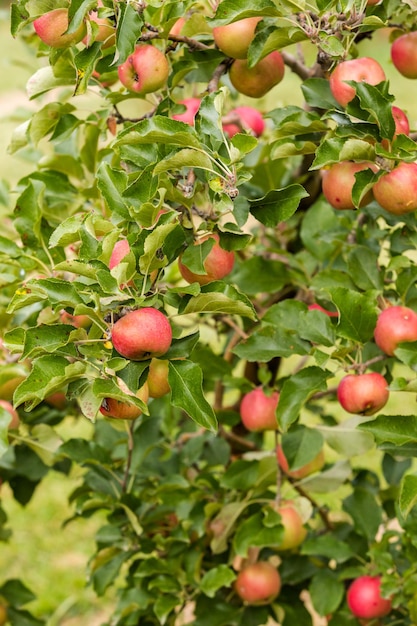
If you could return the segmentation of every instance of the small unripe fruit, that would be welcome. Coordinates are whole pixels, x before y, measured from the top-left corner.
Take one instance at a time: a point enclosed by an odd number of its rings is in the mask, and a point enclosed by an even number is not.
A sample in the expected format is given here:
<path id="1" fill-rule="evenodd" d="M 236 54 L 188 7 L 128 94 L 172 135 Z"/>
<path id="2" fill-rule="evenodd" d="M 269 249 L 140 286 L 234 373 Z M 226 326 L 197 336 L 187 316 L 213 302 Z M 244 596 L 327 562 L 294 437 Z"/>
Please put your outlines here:
<path id="1" fill-rule="evenodd" d="M 213 28 L 213 37 L 217 46 L 223 53 L 232 58 L 237 59 L 246 59 L 249 47 L 255 35 L 256 26 L 262 17 L 249 17 L 229 24 Z"/>
<path id="2" fill-rule="evenodd" d="M 169 362 L 168 360 L 153 358 L 150 363 L 147 381 L 149 392 L 149 396 L 153 398 L 159 398 L 169 393 L 171 389 L 168 382 Z"/>
<path id="3" fill-rule="evenodd" d="M 284 60 L 278 51 L 274 51 L 262 59 L 254 67 L 249 67 L 247 61 L 238 59 L 233 62 L 229 72 L 230 81 L 237 91 L 249 97 L 258 98 L 262 97 L 283 79 L 285 70 Z"/>
<path id="4" fill-rule="evenodd" d="M 358 375 L 348 375 L 343 378 L 338 385 L 337 394 L 338 400 L 341 406 L 348 412 L 353 414 L 372 415 L 384 407 L 389 398 L 388 384 L 385 378 L 380 374 L 376 372 L 372 372 Z"/>
<path id="5" fill-rule="evenodd" d="M 277 569 L 270 563 L 266 561 L 261 561 L 245 566 L 239 573 L 235 582 L 235 591 L 244 602 L 251 605 L 256 605 L 267 604 L 271 602 L 278 596 L 281 589 L 281 578 Z"/>
<path id="6" fill-rule="evenodd" d="M 157 309 L 150 307 L 145 307 L 130 312 L 119 319 L 113 326 L 111 338 L 115 350 L 122 356 L 131 360 L 142 360 L 152 357 L 161 356 L 167 352 L 172 342 L 172 330 L 170 324 L 166 315 Z"/>
<path id="7" fill-rule="evenodd" d="M 395 39 L 391 46 L 391 57 L 393 64 L 400 74 L 407 78 L 412 79 L 417 78 L 417 30 L 404 34 Z"/>
<path id="8" fill-rule="evenodd" d="M 83 23 L 74 33 L 66 33 L 69 26 L 68 8 L 57 8 L 42 15 L 33 22 L 34 28 L 37 34 L 45 44 L 53 48 L 64 48 L 76 43 L 82 39 L 85 33 L 85 26 Z"/>
<path id="9" fill-rule="evenodd" d="M 375 86 L 386 79 L 384 71 L 382 67 L 374 58 L 365 57 L 344 61 L 338 64 L 330 76 L 329 82 L 331 91 L 335 99 L 340 105 L 345 106 L 356 96 L 356 90 L 353 86 L 349 85 L 346 81 L 364 82 Z"/>
<path id="10" fill-rule="evenodd" d="M 189 283 L 197 282 L 201 285 L 207 284 L 215 280 L 220 280 L 228 275 L 232 271 L 234 264 L 234 252 L 225 250 L 220 246 L 218 233 L 213 233 L 202 237 L 197 240 L 194 245 L 199 245 L 208 239 L 214 239 L 214 244 L 204 260 L 203 264 L 206 274 L 197 274 L 193 272 L 186 266 L 182 263 L 182 256 L 179 257 L 178 263 L 178 267 L 182 277 Z"/>
<path id="11" fill-rule="evenodd" d="M 240 414 L 242 422 L 246 428 L 250 431 L 277 430 L 278 426 L 276 416 L 276 409 L 278 405 L 279 397 L 279 392 L 275 391 L 268 396 L 260 386 L 247 393 L 243 398 L 240 405 Z"/>
<path id="12" fill-rule="evenodd" d="M 164 87 L 167 81 L 169 73 L 169 65 L 166 57 L 164 53 L 154 46 L 147 44 L 142 44 L 137 46 L 135 50 L 118 68 L 118 74 L 120 82 L 129 90 L 139 95 L 145 95 L 156 91 Z"/>
<path id="13" fill-rule="evenodd" d="M 372 620 L 388 615 L 391 611 L 391 600 L 381 597 L 381 579 L 377 576 L 361 576 L 352 582 L 347 593 L 347 603 L 350 610 L 355 617 Z"/>
<path id="14" fill-rule="evenodd" d="M 417 315 L 413 310 L 408 307 L 400 306 L 394 306 L 386 308 L 379 314 L 376 326 L 374 332 L 374 338 L 377 345 L 386 355 L 393 356 L 398 344 L 402 342 L 412 342 L 417 341 Z"/>

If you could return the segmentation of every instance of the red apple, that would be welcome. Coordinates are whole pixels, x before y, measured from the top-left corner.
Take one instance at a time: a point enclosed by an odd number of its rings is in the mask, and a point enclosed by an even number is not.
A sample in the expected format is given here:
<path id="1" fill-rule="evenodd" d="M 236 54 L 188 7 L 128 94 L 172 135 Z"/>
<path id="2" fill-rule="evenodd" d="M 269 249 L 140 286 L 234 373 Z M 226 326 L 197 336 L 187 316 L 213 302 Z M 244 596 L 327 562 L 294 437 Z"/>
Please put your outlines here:
<path id="1" fill-rule="evenodd" d="M 0 400 L 0 406 L 9 413 L 11 417 L 11 421 L 9 423 L 8 428 L 11 429 L 16 429 L 18 428 L 20 423 L 20 419 L 18 414 L 11 403 L 5 400 Z"/>
<path id="2" fill-rule="evenodd" d="M 213 28 L 213 37 L 216 45 L 223 53 L 232 58 L 237 59 L 246 59 L 249 47 L 255 35 L 255 32 L 258 22 L 263 18 L 259 17 L 249 17 L 229 24 Z"/>
<path id="3" fill-rule="evenodd" d="M 385 378 L 380 374 L 376 372 L 354 375 L 347 375 L 340 381 L 337 391 L 337 397 L 340 404 L 349 413 L 365 415 L 372 415 L 384 407 L 389 398 L 388 384 Z"/>
<path id="4" fill-rule="evenodd" d="M 319 470 L 323 467 L 325 463 L 325 459 L 323 449 L 318 453 L 315 458 L 301 467 L 294 470 L 290 470 L 289 467 L 288 462 L 283 451 L 282 446 L 278 445 L 276 449 L 276 454 L 278 463 L 282 470 L 289 476 L 295 479 L 300 480 L 305 477 Z"/>
<path id="5" fill-rule="evenodd" d="M 107 417 L 118 419 L 134 420 L 142 414 L 142 410 L 137 406 L 128 402 L 123 402 L 113 398 L 105 398 L 100 408 L 100 413 Z M 146 382 L 138 391 L 135 395 L 146 403 L 149 397 L 148 387 Z"/>
<path id="6" fill-rule="evenodd" d="M 129 254 L 130 250 L 130 246 L 127 240 L 123 239 L 116 242 L 111 253 L 109 261 L 109 268 L 110 270 L 117 266 L 121 262 L 123 258 Z"/>
<path id="7" fill-rule="evenodd" d="M 57 8 L 42 15 L 33 21 L 33 25 L 37 34 L 44 43 L 49 46 L 55 48 L 62 48 L 67 47 L 81 40 L 85 33 L 85 26 L 83 23 L 74 33 L 66 33 L 69 27 L 68 8 Z"/>
<path id="8" fill-rule="evenodd" d="M 392 306 L 385 309 L 379 314 L 376 326 L 374 332 L 374 338 L 377 345 L 386 355 L 393 356 L 398 344 L 402 342 L 412 342 L 417 341 L 417 315 L 411 308 L 400 306 Z"/>
<path id="9" fill-rule="evenodd" d="M 150 307 L 145 307 L 140 309 L 134 310 L 128 313 L 115 322 L 112 331 L 111 340 L 116 351 L 122 356 L 128 359 L 135 360 L 141 360 L 153 357 L 161 356 L 167 352 L 172 342 L 172 330 L 168 319 L 165 314 L 157 309 Z"/>
<path id="10" fill-rule="evenodd" d="M 388 212 L 395 215 L 402 215 L 413 212 L 417 210 L 417 162 L 401 162 L 389 172 L 382 175 L 374 185 L 372 190 L 375 198 L 382 208 Z"/>
<path id="11" fill-rule="evenodd" d="M 204 285 L 215 280 L 219 280 L 225 277 L 232 271 L 234 264 L 234 252 L 225 250 L 220 246 L 218 233 L 211 233 L 198 239 L 194 245 L 199 245 L 208 239 L 214 239 L 214 244 L 205 259 L 203 264 L 207 274 L 196 274 L 183 264 L 181 255 L 179 258 L 178 263 L 179 270 L 183 278 L 189 283 L 197 282 L 201 285 Z"/>
<path id="12" fill-rule="evenodd" d="M 62 410 L 66 407 L 67 403 L 67 399 L 65 393 L 60 391 L 57 391 L 50 395 L 45 398 L 45 402 L 51 406 L 59 410 Z"/>
<path id="13" fill-rule="evenodd" d="M 168 381 L 169 361 L 167 360 L 153 358 L 150 363 L 147 381 L 149 392 L 149 396 L 153 398 L 159 398 L 169 393 L 171 389 Z"/>
<path id="14" fill-rule="evenodd" d="M 201 103 L 201 99 L 197 98 L 188 98 L 183 100 L 178 103 L 185 106 L 186 110 L 181 113 L 172 115 L 172 118 L 178 121 L 181 121 L 190 125 L 194 127 L 195 117 L 199 109 Z"/>
<path id="15" fill-rule="evenodd" d="M 391 59 L 393 64 L 400 74 L 407 78 L 412 79 L 417 78 L 417 31 L 413 31 L 404 34 L 395 39 L 391 46 Z"/>
<path id="16" fill-rule="evenodd" d="M 277 569 L 270 563 L 266 561 L 260 561 L 245 566 L 238 574 L 234 587 L 236 592 L 245 603 L 252 605 L 269 604 L 279 595 L 281 588 L 281 578 Z"/>
<path id="17" fill-rule="evenodd" d="M 277 430 L 278 426 L 276 416 L 276 409 L 278 405 L 279 397 L 279 392 L 274 391 L 268 396 L 261 387 L 257 387 L 243 396 L 240 406 L 240 415 L 242 422 L 246 428 L 250 431 Z"/>
<path id="18" fill-rule="evenodd" d="M 391 611 L 391 600 L 381 597 L 381 578 L 378 576 L 370 576 L 364 575 L 354 580 L 349 587 L 347 593 L 347 603 L 349 608 L 353 615 L 359 618 L 370 619 L 368 620 L 379 618 L 388 615 Z"/>
<path id="19" fill-rule="evenodd" d="M 330 88 L 334 98 L 340 105 L 345 106 L 355 97 L 356 93 L 355 88 L 349 85 L 346 81 L 366 82 L 371 85 L 376 85 L 385 80 L 386 80 L 385 73 L 381 65 L 375 59 L 367 57 L 361 57 L 355 59 L 344 61 L 338 64 L 331 74 L 329 80 Z"/>
<path id="20" fill-rule="evenodd" d="M 281 515 L 281 523 L 284 529 L 283 537 L 279 545 L 275 546 L 278 551 L 286 551 L 291 550 L 299 546 L 304 540 L 307 534 L 307 530 L 304 526 L 301 516 L 292 502 L 288 501 L 276 506 L 274 502 L 273 508 Z"/>
<path id="21" fill-rule="evenodd" d="M 254 66 L 249 68 L 247 61 L 238 59 L 234 61 L 229 71 L 230 81 L 237 91 L 249 97 L 256 98 L 262 97 L 283 79 L 285 70 L 285 66 L 281 54 L 277 51 L 273 51 Z"/>
<path id="22" fill-rule="evenodd" d="M 158 90 L 165 86 L 169 73 L 169 65 L 166 57 L 164 53 L 154 46 L 149 44 L 142 44 L 137 46 L 135 50 L 118 68 L 118 75 L 121 82 L 126 88 L 140 95 L 144 95 Z"/>
<path id="23" fill-rule="evenodd" d="M 257 138 L 265 131 L 265 123 L 262 115 L 259 110 L 249 106 L 241 106 L 233 109 L 225 119 L 236 117 L 240 124 L 234 123 L 223 123 L 223 131 L 231 138 L 237 133 L 243 132 L 247 129 L 251 131 Z"/>
<path id="24" fill-rule="evenodd" d="M 322 191 L 325 198 L 335 209 L 344 210 L 355 209 L 352 198 L 352 189 L 355 183 L 355 173 L 371 168 L 374 169 L 374 164 L 368 162 L 358 163 L 350 161 L 343 161 L 332 165 L 327 169 L 321 170 L 322 178 Z M 360 206 L 362 207 L 372 201 L 373 197 L 372 191 L 368 191 L 362 199 Z"/>
<path id="25" fill-rule="evenodd" d="M 410 130 L 409 121 L 407 116 L 403 110 L 396 106 L 392 106 L 392 114 L 394 119 L 395 127 L 395 131 L 392 140 L 393 140 L 400 134 L 409 135 Z M 388 150 L 390 145 L 390 141 L 384 138 L 381 142 L 381 144 L 384 148 Z"/>
<path id="26" fill-rule="evenodd" d="M 308 309 L 311 310 L 317 310 L 325 314 L 330 317 L 339 317 L 339 315 L 337 311 L 330 311 L 326 309 L 317 303 L 313 303 L 309 305 L 308 304 Z"/>

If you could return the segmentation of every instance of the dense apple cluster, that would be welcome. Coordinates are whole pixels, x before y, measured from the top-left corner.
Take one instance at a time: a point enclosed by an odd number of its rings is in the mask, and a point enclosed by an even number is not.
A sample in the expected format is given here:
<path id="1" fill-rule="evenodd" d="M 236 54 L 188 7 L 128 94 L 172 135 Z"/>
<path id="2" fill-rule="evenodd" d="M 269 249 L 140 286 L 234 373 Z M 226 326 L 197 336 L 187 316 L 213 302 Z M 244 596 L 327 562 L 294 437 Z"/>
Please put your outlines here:
<path id="1" fill-rule="evenodd" d="M 0 252 L 10 263 L 5 273 L 5 326 L 0 375 L 0 417 L 5 455 L 0 474 L 25 502 L 50 467 L 68 473 L 68 464 L 80 464 L 86 472 L 72 498 L 81 517 L 104 511 L 108 519 L 97 537 L 97 552 L 90 562 L 91 583 L 99 595 L 113 584 L 120 599 L 110 625 L 179 624 L 312 624 L 315 618 L 337 625 L 415 624 L 415 530 L 416 478 L 409 470 L 416 454 L 415 415 L 381 415 L 397 391 L 415 393 L 417 325 L 414 213 L 417 209 L 417 150 L 414 114 L 395 105 L 382 60 L 361 53 L 361 44 L 380 32 L 394 68 L 405 79 L 417 78 L 416 14 L 411 2 L 357 0 L 341 11 L 340 2 L 318 3 L 315 12 L 288 1 L 204 0 L 61 2 L 54 9 L 42 0 L 17 0 L 12 7 L 12 31 L 22 33 L 44 64 L 28 83 L 28 92 L 41 106 L 15 140 L 16 152 L 24 145 L 40 151 L 44 140 L 49 150 L 34 172 L 19 181 L 13 226 L 16 243 L 0 236 Z M 73 437 L 53 451 L 56 425 L 81 414 L 92 422 L 91 440 Z M 290 72 L 300 79 L 303 105 L 282 105 L 280 93 Z M 36 468 L 37 481 L 24 474 L 24 467 Z M 83 109 L 90 95 L 95 99 L 90 112 Z"/>

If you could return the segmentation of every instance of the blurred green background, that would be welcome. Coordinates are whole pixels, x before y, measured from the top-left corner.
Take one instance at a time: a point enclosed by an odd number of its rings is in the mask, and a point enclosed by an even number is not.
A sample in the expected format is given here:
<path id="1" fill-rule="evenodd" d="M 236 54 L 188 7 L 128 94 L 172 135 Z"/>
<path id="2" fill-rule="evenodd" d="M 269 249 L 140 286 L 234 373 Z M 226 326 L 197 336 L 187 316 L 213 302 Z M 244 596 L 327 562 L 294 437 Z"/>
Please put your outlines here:
<path id="1" fill-rule="evenodd" d="M 38 615 L 52 614 L 47 626 L 98 626 L 112 613 L 112 594 L 98 601 L 86 583 L 88 559 L 94 550 L 94 536 L 102 520 L 74 521 L 63 527 L 64 523 L 73 513 L 67 502 L 68 496 L 77 483 L 77 475 L 67 478 L 60 474 L 50 473 L 27 506 L 23 507 L 15 502 L 7 485 L 1 488 L 0 497 L 8 516 L 13 535 L 10 542 L 1 546 L 0 569 L 0 584 L 9 578 L 18 577 L 39 596 L 31 608 Z M 20 39 L 13 39 L 10 34 L 8 3 L 0 3 L 0 40 L 3 45 L 3 53 L 0 58 L 0 181 L 6 181 L 11 191 L 21 176 L 35 168 L 33 163 L 28 163 L 18 155 L 9 155 L 7 150 L 13 131 L 30 118 L 31 112 L 42 106 L 42 102 L 29 102 L 25 93 L 25 83 L 42 62 Z M 361 53 L 378 59 L 384 66 L 391 84 L 391 91 L 397 98 L 396 104 L 407 112 L 413 131 L 417 126 L 417 113 L 413 96 L 414 83 L 398 75 L 389 60 L 388 33 L 378 33 L 374 41 L 363 41 Z M 261 103 L 261 109 L 266 110 L 290 104 L 303 104 L 299 79 L 287 71 L 285 79 Z M 64 439 L 74 436 L 88 436 L 91 427 L 84 418 L 68 416 L 61 433 Z M 386 413 L 414 412 L 415 397 L 393 394 Z M 307 56 L 312 51 L 307 48 Z"/>

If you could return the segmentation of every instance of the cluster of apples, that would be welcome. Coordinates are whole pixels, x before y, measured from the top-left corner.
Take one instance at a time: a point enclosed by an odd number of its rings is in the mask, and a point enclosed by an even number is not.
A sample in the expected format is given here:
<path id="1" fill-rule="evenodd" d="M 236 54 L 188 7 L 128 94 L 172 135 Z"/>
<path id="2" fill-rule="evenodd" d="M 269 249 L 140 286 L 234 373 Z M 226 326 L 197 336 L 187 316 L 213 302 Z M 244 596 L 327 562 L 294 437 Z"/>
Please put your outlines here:
<path id="1" fill-rule="evenodd" d="M 342 378 L 338 386 L 337 395 L 340 405 L 348 412 L 354 414 L 373 415 L 385 406 L 389 398 L 388 384 L 384 376 L 376 371 L 362 374 L 350 374 Z M 417 342 L 417 313 L 409 307 L 398 305 L 388 307 L 379 314 L 374 333 L 374 339 L 377 346 L 388 356 L 394 356 L 395 351 L 401 342 Z"/>
<path id="2" fill-rule="evenodd" d="M 370 203 L 374 198 L 384 210 L 395 215 L 403 215 L 417 210 L 417 162 L 401 162 L 381 175 L 371 189 L 361 200 L 362 207 Z M 367 56 L 340 62 L 329 77 L 330 89 L 336 101 L 344 107 L 356 96 L 356 90 L 348 81 L 363 82 L 373 86 L 387 80 L 382 66 L 374 59 Z M 322 170 L 322 187 L 323 195 L 334 208 L 342 210 L 355 208 L 352 198 L 352 192 L 356 173 L 370 168 L 374 173 L 379 169 L 375 163 L 365 162 L 342 161 Z M 417 40 L 414 33 L 408 33 L 395 40 L 392 46 L 391 52 L 394 65 L 399 69 L 408 66 L 410 42 L 414 49 L 414 54 L 417 61 Z M 392 106 L 392 113 L 395 125 L 394 138 L 400 134 L 408 135 L 411 129 L 406 113 L 398 107 Z M 382 146 L 389 149 L 389 139 L 383 139 Z"/>

